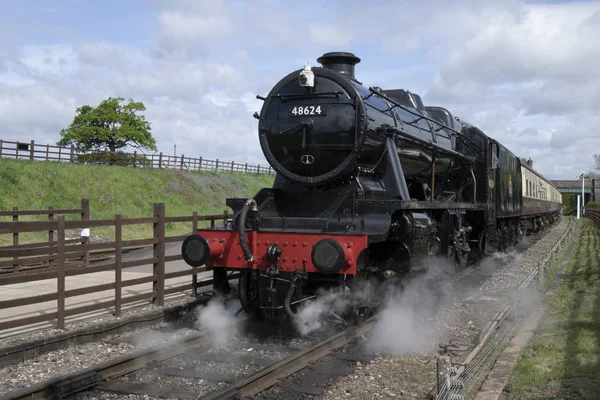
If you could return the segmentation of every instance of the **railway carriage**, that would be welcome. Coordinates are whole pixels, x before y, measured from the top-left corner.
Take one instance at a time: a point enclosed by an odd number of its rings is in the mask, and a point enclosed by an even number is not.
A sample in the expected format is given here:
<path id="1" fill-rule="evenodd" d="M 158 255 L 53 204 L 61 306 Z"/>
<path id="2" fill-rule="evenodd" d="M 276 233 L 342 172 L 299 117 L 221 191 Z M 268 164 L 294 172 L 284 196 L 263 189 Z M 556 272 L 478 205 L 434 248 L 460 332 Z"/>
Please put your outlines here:
<path id="1" fill-rule="evenodd" d="M 529 231 L 536 231 L 548 224 L 553 222 L 557 217 L 562 204 L 562 197 L 556 186 L 533 169 L 531 158 L 521 166 L 522 180 L 523 206 L 522 215 L 522 229 Z"/>
<path id="2" fill-rule="evenodd" d="M 229 230 L 200 229 L 185 240 L 182 246 L 182 256 L 192 266 L 206 265 L 214 270 L 215 288 L 220 291 L 228 291 L 227 271 L 240 271 L 239 293 L 243 308 L 253 314 L 271 318 L 281 314 L 294 316 L 298 305 L 315 298 L 320 288 L 339 287 L 355 290 L 359 282 L 382 281 L 403 274 L 418 265 L 426 265 L 433 256 L 449 257 L 459 269 L 470 259 L 479 259 L 487 253 L 515 243 L 526 231 L 538 229 L 558 216 L 560 205 L 551 185 L 500 143 L 443 107 L 425 106 L 419 95 L 402 89 L 385 89 L 365 86 L 355 77 L 355 65 L 361 60 L 350 52 L 326 53 L 317 60 L 322 67 L 304 66 L 281 79 L 266 97 L 256 96 L 264 101 L 258 120 L 258 138 L 265 157 L 277 173 L 273 187 L 261 189 L 252 199 L 232 198 L 225 201 L 234 211 Z M 532 197 L 528 186 L 534 175 L 549 198 Z M 351 305 L 355 314 L 365 315 L 370 308 L 369 299 Z"/>

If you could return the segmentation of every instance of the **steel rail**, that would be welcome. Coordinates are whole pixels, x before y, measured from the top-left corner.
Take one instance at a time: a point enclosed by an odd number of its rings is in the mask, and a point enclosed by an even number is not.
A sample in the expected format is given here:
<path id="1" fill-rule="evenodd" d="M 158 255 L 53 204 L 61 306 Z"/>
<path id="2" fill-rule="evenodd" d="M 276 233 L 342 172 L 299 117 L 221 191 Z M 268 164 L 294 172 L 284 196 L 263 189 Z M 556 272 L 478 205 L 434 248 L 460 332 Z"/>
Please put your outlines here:
<path id="1" fill-rule="evenodd" d="M 279 381 L 288 377 L 304 368 L 310 364 L 326 356 L 335 350 L 348 344 L 365 333 L 373 327 L 376 317 L 372 317 L 360 325 L 351 327 L 291 356 L 284 359 L 271 366 L 261 370 L 249 377 L 223 389 L 204 397 L 199 396 L 198 399 L 207 400 L 223 400 L 232 399 L 242 396 L 253 396 L 269 388 L 274 385 Z"/>
<path id="2" fill-rule="evenodd" d="M 303 369 L 312 363 L 328 355 L 337 349 L 346 345 L 369 331 L 377 321 L 377 317 L 373 316 L 360 325 L 353 326 L 283 360 L 227 387 L 203 397 L 199 395 L 198 400 L 226 400 L 249 396 L 254 396 L 271 387 L 280 381 Z M 477 268 L 477 263 L 458 272 L 448 279 L 441 282 L 424 291 L 407 298 L 406 302 L 413 302 L 423 296 L 434 293 L 444 286 L 449 284 L 473 272 Z"/>
<path id="3" fill-rule="evenodd" d="M 190 349 L 206 345 L 208 333 L 204 332 L 199 332 L 185 338 L 177 343 L 168 343 L 141 350 L 76 371 L 41 382 L 32 386 L 8 393 L 0 397 L 0 400 L 43 399 L 62 399 L 68 396 L 97 386 L 101 381 L 111 378 L 122 376 L 143 368 L 148 364 L 155 361 L 160 361 L 180 355 Z"/>

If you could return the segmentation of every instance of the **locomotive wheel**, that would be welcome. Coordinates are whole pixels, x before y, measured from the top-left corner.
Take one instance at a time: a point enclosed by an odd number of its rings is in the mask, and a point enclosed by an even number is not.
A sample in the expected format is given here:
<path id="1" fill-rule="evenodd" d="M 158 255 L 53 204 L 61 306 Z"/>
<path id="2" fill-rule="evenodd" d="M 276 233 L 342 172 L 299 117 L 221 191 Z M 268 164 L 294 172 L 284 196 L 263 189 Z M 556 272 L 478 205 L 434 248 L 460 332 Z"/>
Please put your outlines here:
<path id="1" fill-rule="evenodd" d="M 252 271 L 241 271 L 239 279 L 239 296 L 242 307 L 246 313 L 253 317 L 258 318 L 261 316 L 259 309 L 258 286 L 252 276 Z"/>

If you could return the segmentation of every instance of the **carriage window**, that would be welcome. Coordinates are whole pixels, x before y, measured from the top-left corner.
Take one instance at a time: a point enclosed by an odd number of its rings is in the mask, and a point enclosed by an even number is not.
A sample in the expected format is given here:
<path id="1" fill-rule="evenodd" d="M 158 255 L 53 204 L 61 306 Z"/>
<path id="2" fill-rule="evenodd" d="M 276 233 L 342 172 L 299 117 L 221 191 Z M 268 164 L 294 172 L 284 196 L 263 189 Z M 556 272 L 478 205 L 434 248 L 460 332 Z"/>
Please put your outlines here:
<path id="1" fill-rule="evenodd" d="M 490 143 L 490 153 L 488 159 L 488 164 L 489 168 L 494 169 L 498 168 L 499 163 L 499 159 L 497 155 L 498 151 L 496 143 Z"/>

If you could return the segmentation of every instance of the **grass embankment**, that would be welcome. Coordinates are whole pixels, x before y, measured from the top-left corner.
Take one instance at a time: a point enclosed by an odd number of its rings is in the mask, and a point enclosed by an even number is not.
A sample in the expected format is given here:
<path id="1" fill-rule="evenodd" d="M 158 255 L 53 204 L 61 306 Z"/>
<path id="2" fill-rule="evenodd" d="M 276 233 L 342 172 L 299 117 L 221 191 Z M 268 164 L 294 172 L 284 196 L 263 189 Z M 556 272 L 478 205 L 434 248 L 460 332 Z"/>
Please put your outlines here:
<path id="1" fill-rule="evenodd" d="M 49 205 L 57 209 L 80 208 L 82 198 L 89 198 L 91 219 L 113 219 L 117 213 L 124 218 L 151 217 L 154 202 L 165 202 L 166 216 L 185 216 L 197 211 L 199 215 L 208 214 L 221 214 L 227 207 L 224 200 L 228 197 L 248 197 L 254 195 L 261 187 L 272 187 L 273 175 L 220 172 L 193 172 L 144 169 L 115 166 L 66 164 L 56 162 L 38 162 L 4 159 L 0 161 L 0 210 L 11 210 L 15 206 L 22 210 L 47 209 Z M 146 238 L 151 237 L 152 227 L 148 225 L 124 227 L 123 234 L 124 239 Z M 177 235 L 191 231 L 191 223 L 170 223 L 167 227 L 167 235 Z M 47 240 L 47 234 L 20 234 L 19 243 Z M 92 234 L 112 238 L 114 233 L 112 228 L 91 228 Z M 12 245 L 12 235 L 0 235 L 0 245 Z M 12 217 L 0 217 L 0 221 L 10 221 Z M 65 217 L 69 219 L 80 219 L 77 215 Z M 33 217 L 22 217 L 21 220 L 33 220 Z"/>
<path id="2" fill-rule="evenodd" d="M 521 353 L 511 375 L 510 381 L 511 391 L 505 398 L 518 399 L 600 399 L 600 230 L 593 225 L 591 221 L 583 220 L 571 257 L 567 262 L 564 279 L 552 298 L 531 343 Z"/>

